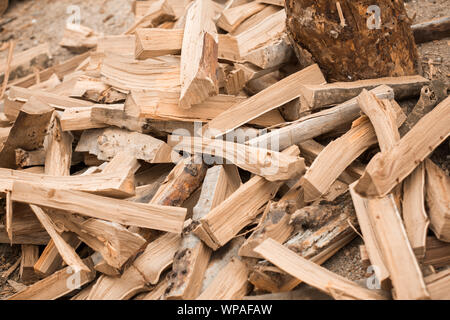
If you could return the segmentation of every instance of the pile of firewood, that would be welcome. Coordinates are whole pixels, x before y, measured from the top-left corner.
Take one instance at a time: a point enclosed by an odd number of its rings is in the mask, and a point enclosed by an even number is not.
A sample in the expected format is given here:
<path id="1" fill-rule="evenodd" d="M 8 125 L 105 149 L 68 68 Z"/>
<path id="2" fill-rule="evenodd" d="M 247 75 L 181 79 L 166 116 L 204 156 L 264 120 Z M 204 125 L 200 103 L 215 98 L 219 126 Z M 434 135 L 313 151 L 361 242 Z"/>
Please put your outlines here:
<path id="1" fill-rule="evenodd" d="M 450 299 L 450 177 L 428 157 L 450 134 L 450 101 L 446 89 L 413 72 L 406 58 L 398 65 L 384 61 L 378 77 L 366 78 L 369 68 L 357 76 L 362 59 L 333 70 L 329 54 L 315 58 L 318 42 L 305 43 L 296 21 L 286 15 L 297 12 L 294 7 L 284 8 L 284 0 L 257 1 L 153 0 L 134 3 L 135 22 L 123 35 L 104 35 L 81 25 L 68 25 L 60 45 L 79 54 L 68 61 L 27 75 L 19 74 L 40 60 L 45 64 L 51 54 L 46 44 L 6 58 L 1 69 L 5 91 L 1 119 L 0 184 L 5 210 L 0 216 L 0 242 L 22 245 L 22 258 L 2 276 L 7 278 L 19 266 L 23 288 L 9 299 L 216 299 L 314 297 L 305 287 L 292 292 L 302 281 L 336 299 Z M 365 243 L 360 249 L 363 262 L 372 268 L 376 281 L 353 282 L 319 266 L 360 235 Z M 412 39 L 441 30 L 434 22 L 398 32 Z M 352 23 L 343 0 L 336 8 L 338 30 Z M 408 113 L 397 104 L 401 99 L 420 97 L 418 104 Z M 328 82 L 345 69 L 351 76 L 350 82 Z M 332 32 L 326 48 L 334 48 L 330 42 L 340 38 Z M 380 67 L 369 60 L 377 56 L 367 54 L 368 66 Z M 416 58 L 414 39 L 409 59 Z M 399 41 L 397 49 L 407 56 Z M 449 25 L 446 18 L 437 25 Z"/>

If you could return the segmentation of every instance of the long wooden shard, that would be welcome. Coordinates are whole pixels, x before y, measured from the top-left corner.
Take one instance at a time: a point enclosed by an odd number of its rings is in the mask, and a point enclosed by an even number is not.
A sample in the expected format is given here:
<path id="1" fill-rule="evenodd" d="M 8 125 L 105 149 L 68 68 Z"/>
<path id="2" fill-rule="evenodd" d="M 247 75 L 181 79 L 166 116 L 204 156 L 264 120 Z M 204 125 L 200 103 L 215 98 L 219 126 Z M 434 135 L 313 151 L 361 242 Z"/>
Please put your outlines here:
<path id="1" fill-rule="evenodd" d="M 97 156 L 101 160 L 110 160 L 118 153 L 124 151 L 135 156 L 138 159 L 153 163 L 177 162 L 180 157 L 164 142 L 151 136 L 118 128 L 106 128 L 87 131 L 84 131 L 76 148 L 75 151 L 80 152 L 88 152 Z"/>
<path id="2" fill-rule="evenodd" d="M 331 108 L 303 117 L 291 124 L 271 132 L 252 139 L 247 143 L 250 145 L 264 147 L 271 149 L 278 147 L 281 151 L 293 144 L 297 144 L 308 140 L 329 132 L 341 126 L 351 122 L 358 118 L 360 114 L 360 109 L 356 97 L 350 100 Z M 381 99 L 393 99 L 394 95 L 393 90 L 387 86 L 380 86 L 370 91 Z"/>
<path id="3" fill-rule="evenodd" d="M 299 84 L 313 83 L 318 84 L 327 83 L 317 65 L 313 65 L 285 78 L 259 93 L 232 107 L 209 122 L 203 129 L 204 136 L 210 137 L 218 137 L 256 118 L 264 113 L 274 109 L 300 96 L 302 91 L 299 88 Z"/>
<path id="4" fill-rule="evenodd" d="M 430 221 L 425 210 L 425 168 L 423 164 L 420 164 L 411 174 L 410 176 L 405 179 L 403 186 L 403 194 L 402 209 L 404 225 L 410 242 L 414 252 L 419 259 L 422 259 L 425 255 L 427 231 Z"/>
<path id="5" fill-rule="evenodd" d="M 74 269 L 72 270 L 80 271 L 82 270 L 87 272 L 91 270 L 84 264 L 75 251 L 74 248 L 67 243 L 56 230 L 56 228 L 53 222 L 43 209 L 39 207 L 34 205 L 29 205 L 39 220 L 51 237 L 55 246 L 58 250 L 61 256 L 66 263 Z"/>
<path id="6" fill-rule="evenodd" d="M 202 241 L 190 231 L 191 225 L 183 236 L 180 248 L 175 255 L 172 270 L 169 276 L 169 289 L 165 296 L 166 299 L 194 299 L 199 295 L 202 285 L 202 280 L 210 259 L 211 249 Z M 193 210 L 193 220 L 197 221 L 207 214 L 210 210 L 218 205 L 240 186 L 240 178 L 236 167 L 231 165 L 215 166 L 207 170 L 203 184 L 199 200 Z"/>
<path id="7" fill-rule="evenodd" d="M 434 149 L 450 135 L 450 97 L 448 97 L 420 120 L 390 151 L 383 153 L 379 153 L 373 157 L 355 188 L 358 193 L 367 196 L 380 196 L 385 195 L 389 192 L 415 169 Z"/>
<path id="8" fill-rule="evenodd" d="M 271 262 L 286 272 L 312 286 L 328 294 L 336 299 L 369 300 L 383 300 L 387 298 L 369 289 L 364 288 L 343 277 L 333 273 L 322 267 L 296 254 L 292 251 L 275 241 L 269 238 L 260 245 L 254 249 L 258 253 Z"/>
<path id="9" fill-rule="evenodd" d="M 184 220 L 186 213 L 186 209 L 155 205 L 134 203 L 95 195 L 77 191 L 52 189 L 34 184 L 25 183 L 17 181 L 13 183 L 12 192 L 12 197 L 13 201 L 25 202 L 37 205 L 74 212 L 91 217 L 102 219 L 126 225 L 130 225 L 171 232 L 180 233 L 182 229 Z"/>
<path id="10" fill-rule="evenodd" d="M 374 128 L 381 151 L 382 152 L 387 152 L 400 138 L 395 119 L 397 118 L 392 104 L 391 104 L 385 100 L 380 100 L 373 95 L 373 93 L 369 93 L 365 88 L 357 98 L 358 103 L 361 109 L 370 120 Z"/>
<path id="11" fill-rule="evenodd" d="M 354 127 L 345 134 L 332 142 L 320 153 L 306 173 L 304 177 L 303 185 L 305 192 L 305 201 L 312 201 L 318 198 L 327 191 L 331 185 L 348 166 L 369 147 L 377 142 L 376 134 L 373 126 L 367 118 L 363 117 L 356 121 Z M 397 118 L 397 125 L 401 125 L 405 119 L 405 115 L 402 113 Z M 328 165 L 333 162 L 333 167 Z"/>
<path id="12" fill-rule="evenodd" d="M 367 199 L 361 197 L 354 191 L 355 181 L 350 187 L 350 192 L 360 228 L 363 236 L 366 250 L 378 281 L 383 288 L 389 286 L 389 271 L 385 265 L 381 250 L 378 244 L 374 228 L 369 216 Z"/>
<path id="13" fill-rule="evenodd" d="M 34 265 L 34 269 L 37 274 L 42 277 L 46 277 L 49 276 L 60 269 L 63 263 L 63 260 L 53 240 L 50 240 L 49 242 L 42 252 L 39 258 Z M 60 235 L 68 245 L 75 249 L 82 243 L 78 238 L 77 235 L 71 232 L 64 232 Z"/>
<path id="14" fill-rule="evenodd" d="M 429 210 L 429 214 L 431 223 L 431 228 L 439 239 L 443 241 L 450 242 L 450 177 L 443 172 L 439 167 L 430 160 L 426 158 L 425 164 L 427 180 L 426 181 L 426 199 Z"/>
<path id="15" fill-rule="evenodd" d="M 251 147 L 242 144 L 216 139 L 209 139 L 201 137 L 168 136 L 168 144 L 173 146 L 174 150 L 179 150 L 187 152 L 191 154 L 198 153 L 207 154 L 213 156 L 206 161 L 214 163 L 215 162 L 222 163 L 223 159 L 253 173 L 264 177 L 270 181 L 287 180 L 302 172 L 305 168 L 303 159 L 295 156 L 290 156 L 274 151 L 259 148 Z"/>
<path id="16" fill-rule="evenodd" d="M 361 93 L 363 89 L 370 90 L 380 85 L 386 85 L 394 89 L 396 99 L 418 96 L 422 87 L 430 81 L 418 75 L 416 76 L 409 76 L 361 80 L 353 82 L 340 82 L 321 85 L 304 85 L 302 94 L 303 94 L 309 105 L 312 110 L 322 107 L 341 103 L 355 97 Z"/>
<path id="17" fill-rule="evenodd" d="M 181 93 L 179 102 L 179 106 L 184 109 L 188 109 L 194 104 L 202 102 L 210 96 L 218 94 L 218 81 L 216 73 L 218 66 L 218 37 L 216 27 L 213 20 L 214 16 L 214 11 L 213 6 L 210 0 L 196 0 L 192 6 L 188 9 L 183 39 L 181 58 Z"/>
<path id="18" fill-rule="evenodd" d="M 395 290 L 395 299 L 425 299 L 429 298 L 420 268 L 411 247 L 399 213 L 392 195 L 391 194 L 382 198 L 373 198 L 368 201 L 368 210 L 371 223 L 386 266 L 389 271 L 393 286 Z"/>
<path id="19" fill-rule="evenodd" d="M 70 176 L 70 171 L 72 156 L 72 149 L 73 135 L 69 132 L 64 132 L 63 133 L 59 116 L 55 116 L 52 129 L 50 127 L 50 134 L 48 140 L 48 145 L 46 150 L 45 165 L 45 174 L 50 175 Z"/>
<path id="20" fill-rule="evenodd" d="M 145 122 L 146 119 L 153 119 L 147 123 L 150 127 L 155 120 L 162 120 L 166 121 L 170 120 L 194 122 L 195 121 L 207 122 L 230 108 L 235 104 L 240 103 L 246 99 L 245 97 L 218 94 L 220 95 L 210 97 L 203 102 L 192 106 L 189 110 L 185 110 L 178 107 L 179 92 L 168 92 L 147 90 L 146 92 L 132 91 L 125 104 L 125 112 L 129 117 L 133 116 L 138 117 L 139 120 Z M 249 123 L 265 127 L 278 124 L 284 121 L 278 110 L 272 110 L 251 121 Z M 93 107 L 92 116 L 94 122 L 105 120 L 96 116 L 100 107 Z M 115 119 L 108 120 L 104 123 L 120 126 L 120 122 L 113 122 Z M 120 117 L 110 112 L 110 118 L 116 118 Z M 108 109 L 101 107 L 102 111 Z"/>
<path id="21" fill-rule="evenodd" d="M 75 190 L 88 192 L 116 197 L 128 197 L 134 195 L 134 188 L 133 177 L 130 173 L 134 173 L 136 169 L 130 168 L 126 171 L 122 171 L 103 173 L 81 176 L 82 175 L 72 176 L 50 176 L 42 174 L 31 173 L 22 171 L 0 168 L 0 192 L 4 193 L 11 189 L 14 182 L 19 181 L 27 183 L 34 183 L 45 187 L 58 189 Z"/>

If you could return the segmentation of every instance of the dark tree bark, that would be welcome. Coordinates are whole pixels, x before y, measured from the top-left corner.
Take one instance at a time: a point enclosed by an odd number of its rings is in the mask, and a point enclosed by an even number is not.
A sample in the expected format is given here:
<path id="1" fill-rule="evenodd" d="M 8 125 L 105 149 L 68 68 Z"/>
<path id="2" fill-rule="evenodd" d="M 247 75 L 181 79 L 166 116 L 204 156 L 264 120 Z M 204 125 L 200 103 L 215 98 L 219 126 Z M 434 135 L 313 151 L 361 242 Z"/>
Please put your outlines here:
<path id="1" fill-rule="evenodd" d="M 287 24 L 288 33 L 297 54 L 301 54 L 304 49 L 311 53 L 312 57 L 319 65 L 329 81 L 350 81 L 391 76 L 400 76 L 416 74 L 417 50 L 411 28 L 411 22 L 406 13 L 403 0 L 286 0 Z M 304 62 L 304 55 L 298 59 Z"/>

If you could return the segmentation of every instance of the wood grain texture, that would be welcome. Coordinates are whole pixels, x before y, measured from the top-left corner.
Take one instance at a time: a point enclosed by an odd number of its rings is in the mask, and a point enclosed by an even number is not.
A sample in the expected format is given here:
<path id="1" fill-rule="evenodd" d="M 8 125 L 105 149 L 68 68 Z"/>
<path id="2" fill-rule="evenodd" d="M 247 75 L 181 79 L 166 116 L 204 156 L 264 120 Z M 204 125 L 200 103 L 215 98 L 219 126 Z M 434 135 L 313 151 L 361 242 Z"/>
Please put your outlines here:
<path id="1" fill-rule="evenodd" d="M 399 183 L 407 177 L 436 147 L 448 137 L 450 133 L 450 106 L 450 97 L 448 97 L 420 120 L 389 152 L 383 153 L 379 153 L 372 158 L 358 184 L 355 189 L 358 193 L 368 196 L 381 196 L 385 195 L 389 192 Z"/>
<path id="2" fill-rule="evenodd" d="M 180 74 L 181 80 L 181 93 L 179 102 L 179 106 L 184 109 L 188 109 L 194 104 L 202 102 L 208 97 L 218 94 L 218 81 L 216 73 L 218 66 L 218 39 L 217 30 L 213 20 L 214 18 L 214 10 L 213 5 L 210 0 L 196 0 L 193 5 L 189 8 L 187 13 L 182 46 L 181 59 L 181 70 Z"/>
<path id="3" fill-rule="evenodd" d="M 122 200 L 113 199 L 77 191 L 61 190 L 48 188 L 34 184 L 25 183 L 17 181 L 13 183 L 12 194 L 13 201 L 18 201 L 56 209 L 69 211 L 92 217 L 106 220 L 126 225 L 132 225 L 171 232 L 180 233 L 182 229 L 184 220 L 186 213 L 186 209 L 166 206 L 133 203 Z"/>
<path id="4" fill-rule="evenodd" d="M 367 300 L 383 300 L 387 299 L 371 290 L 362 287 L 345 278 L 331 272 L 313 262 L 307 260 L 275 241 L 269 238 L 256 248 L 255 251 L 274 264 L 286 272 L 312 286 L 330 295 L 336 299 Z"/>
<path id="5" fill-rule="evenodd" d="M 420 164 L 405 180 L 403 184 L 403 194 L 402 209 L 404 225 L 410 242 L 414 252 L 419 259 L 424 258 L 426 250 L 426 239 L 430 220 L 425 209 L 425 168 L 423 164 Z"/>
<path id="6" fill-rule="evenodd" d="M 205 136 L 218 137 L 252 120 L 266 112 L 274 109 L 300 96 L 301 93 L 299 85 L 303 83 L 318 84 L 322 84 L 326 81 L 317 65 L 313 65 L 285 78 L 266 89 L 229 109 L 210 121 L 207 125 L 203 127 L 203 132 Z"/>

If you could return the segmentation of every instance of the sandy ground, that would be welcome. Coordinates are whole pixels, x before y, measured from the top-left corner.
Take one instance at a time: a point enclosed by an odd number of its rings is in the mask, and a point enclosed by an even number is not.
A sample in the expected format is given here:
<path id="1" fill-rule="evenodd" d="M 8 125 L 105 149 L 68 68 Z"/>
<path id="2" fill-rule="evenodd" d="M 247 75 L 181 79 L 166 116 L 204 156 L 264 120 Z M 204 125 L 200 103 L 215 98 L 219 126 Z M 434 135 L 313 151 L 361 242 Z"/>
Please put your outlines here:
<path id="1" fill-rule="evenodd" d="M 12 39 L 17 40 L 16 51 L 19 52 L 45 42 L 50 43 L 54 63 L 61 62 L 74 55 L 57 44 L 61 40 L 65 23 L 70 18 L 72 13 L 79 8 L 81 23 L 99 32 L 107 34 L 119 34 L 132 24 L 134 17 L 131 12 L 132 0 L 41 0 L 37 1 L 25 0 L 11 1 L 9 9 L 4 16 L 0 18 L 0 41 L 3 42 Z M 424 71 L 424 76 L 430 79 L 439 79 L 450 83 L 450 38 L 419 45 L 420 60 Z M 364 244 L 359 236 L 324 264 L 325 267 L 352 280 L 362 279 L 370 276 L 360 262 L 359 245 Z M 406 3 L 409 16 L 413 18 L 415 23 L 421 22 L 435 18 L 450 15 L 450 7 L 447 0 L 413 0 Z M 18 260 L 20 253 L 20 246 L 0 245 L 0 275 Z M 442 164 L 444 168 L 449 166 L 449 144 L 448 140 L 436 151 L 433 159 Z M 16 291 L 0 276 L 0 299 L 5 298 Z M 9 278 L 19 282 L 18 268 Z M 10 19 L 15 19 L 7 24 L 1 24 Z M 414 105 L 414 101 L 409 103 Z"/>

